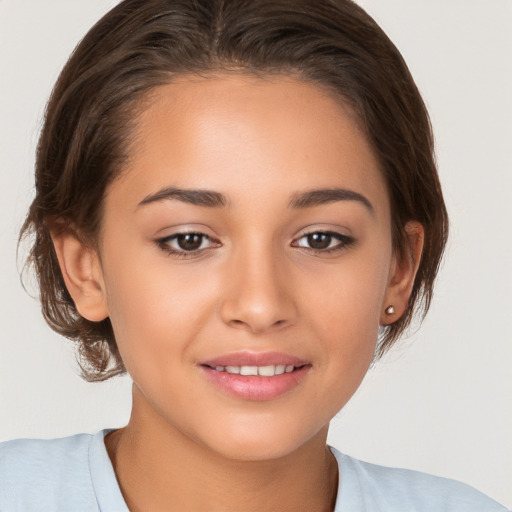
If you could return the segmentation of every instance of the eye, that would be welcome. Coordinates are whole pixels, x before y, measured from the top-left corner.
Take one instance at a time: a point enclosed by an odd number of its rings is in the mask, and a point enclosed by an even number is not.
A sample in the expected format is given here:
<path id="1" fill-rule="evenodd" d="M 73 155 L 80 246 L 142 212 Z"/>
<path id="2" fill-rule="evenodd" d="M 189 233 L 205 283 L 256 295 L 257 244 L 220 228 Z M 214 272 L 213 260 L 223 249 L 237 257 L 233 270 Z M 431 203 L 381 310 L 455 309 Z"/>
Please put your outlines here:
<path id="1" fill-rule="evenodd" d="M 305 234 L 292 244 L 293 246 L 302 247 L 317 252 L 331 253 L 345 248 L 354 243 L 355 240 L 351 237 L 336 232 L 326 231 L 328 232 L 319 231 Z"/>
<path id="2" fill-rule="evenodd" d="M 187 232 L 185 233 L 178 233 L 156 240 L 159 247 L 167 253 L 180 257 L 191 257 L 211 247 L 219 246 L 220 244 L 214 242 L 207 234 L 196 232 Z"/>

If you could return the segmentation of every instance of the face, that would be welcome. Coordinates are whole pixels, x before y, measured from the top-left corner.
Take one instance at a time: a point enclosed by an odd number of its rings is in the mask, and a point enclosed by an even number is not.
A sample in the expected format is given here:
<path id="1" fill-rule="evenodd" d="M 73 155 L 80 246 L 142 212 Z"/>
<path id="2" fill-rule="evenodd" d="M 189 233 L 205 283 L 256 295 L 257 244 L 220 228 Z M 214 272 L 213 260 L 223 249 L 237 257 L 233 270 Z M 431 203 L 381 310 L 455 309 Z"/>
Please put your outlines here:
<path id="1" fill-rule="evenodd" d="M 379 324 L 388 301 L 394 263 L 391 240 L 390 209 L 385 184 L 369 144 L 348 111 L 319 87 L 285 78 L 265 80 L 242 76 L 185 79 L 157 89 L 137 124 L 137 135 L 125 173 L 107 189 L 100 243 L 100 286 L 123 360 L 134 382 L 134 413 L 152 417 L 197 444 L 231 458 L 251 460 L 278 457 L 292 452 L 316 436 L 325 435 L 330 420 L 346 403 L 362 381 L 373 355 Z"/>

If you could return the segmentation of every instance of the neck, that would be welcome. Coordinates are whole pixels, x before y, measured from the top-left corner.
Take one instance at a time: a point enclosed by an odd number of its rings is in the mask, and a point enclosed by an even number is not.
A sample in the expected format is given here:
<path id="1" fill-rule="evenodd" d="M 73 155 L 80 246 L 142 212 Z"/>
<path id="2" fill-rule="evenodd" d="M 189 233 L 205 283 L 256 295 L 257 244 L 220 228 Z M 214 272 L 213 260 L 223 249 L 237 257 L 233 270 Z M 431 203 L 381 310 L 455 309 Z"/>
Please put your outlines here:
<path id="1" fill-rule="evenodd" d="M 124 498 L 131 512 L 201 510 L 243 511 L 278 510 L 284 512 L 302 510 L 324 512 L 333 510 L 336 498 L 337 484 L 337 463 L 326 446 L 327 427 L 295 451 L 277 459 L 249 461 L 228 459 L 191 439 L 181 432 L 174 430 L 158 416 L 153 418 L 141 413 L 134 407 L 130 421 L 126 427 L 112 433 L 105 438 L 105 443 Z"/>

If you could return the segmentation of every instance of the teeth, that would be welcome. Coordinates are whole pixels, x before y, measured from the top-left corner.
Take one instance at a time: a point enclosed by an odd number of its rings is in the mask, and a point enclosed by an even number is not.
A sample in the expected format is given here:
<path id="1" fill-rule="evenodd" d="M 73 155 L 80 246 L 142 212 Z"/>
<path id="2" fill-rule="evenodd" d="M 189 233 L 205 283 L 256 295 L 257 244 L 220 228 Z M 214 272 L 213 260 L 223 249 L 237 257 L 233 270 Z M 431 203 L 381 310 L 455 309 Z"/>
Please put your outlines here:
<path id="1" fill-rule="evenodd" d="M 265 366 L 216 366 L 214 370 L 221 372 L 226 372 L 232 374 L 239 374 L 243 376 L 259 376 L 270 377 L 286 373 L 290 373 L 296 368 L 292 365 L 269 365 Z"/>
<path id="2" fill-rule="evenodd" d="M 276 369 L 274 365 L 270 365 L 268 366 L 264 366 L 258 367 L 258 375 L 270 377 L 275 375 L 275 369 Z"/>
<path id="3" fill-rule="evenodd" d="M 240 375 L 250 376 L 254 376 L 258 375 L 258 367 L 256 366 L 242 366 L 240 369 Z"/>

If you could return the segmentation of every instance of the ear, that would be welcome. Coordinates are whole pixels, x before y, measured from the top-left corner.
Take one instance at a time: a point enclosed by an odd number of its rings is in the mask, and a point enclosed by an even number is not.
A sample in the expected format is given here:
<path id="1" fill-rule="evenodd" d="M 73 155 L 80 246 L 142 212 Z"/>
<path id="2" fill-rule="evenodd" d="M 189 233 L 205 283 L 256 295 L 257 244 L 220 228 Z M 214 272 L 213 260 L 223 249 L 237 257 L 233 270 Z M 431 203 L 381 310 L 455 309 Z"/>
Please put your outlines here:
<path id="1" fill-rule="evenodd" d="M 74 301 L 77 311 L 83 318 L 95 322 L 103 320 L 108 316 L 106 301 L 105 289 L 100 261 L 96 251 L 85 245 L 74 232 L 68 230 L 57 233 L 52 233 L 52 239 L 66 287 Z"/>
<path id="2" fill-rule="evenodd" d="M 424 241 L 424 230 L 422 225 L 415 221 L 411 221 L 406 224 L 405 228 L 407 243 L 405 254 L 401 255 L 395 255 L 390 270 L 388 284 L 382 309 L 380 321 L 381 325 L 388 325 L 398 320 L 405 313 L 413 287 L 417 271 L 420 263 Z M 390 305 L 392 308 L 393 312 L 385 312 Z"/>

